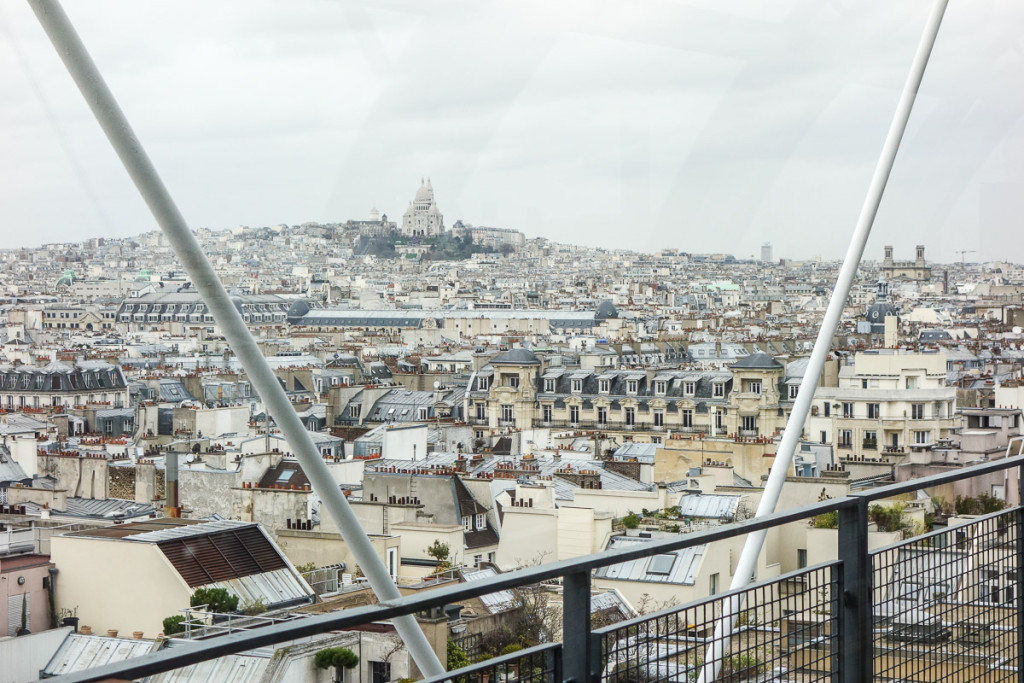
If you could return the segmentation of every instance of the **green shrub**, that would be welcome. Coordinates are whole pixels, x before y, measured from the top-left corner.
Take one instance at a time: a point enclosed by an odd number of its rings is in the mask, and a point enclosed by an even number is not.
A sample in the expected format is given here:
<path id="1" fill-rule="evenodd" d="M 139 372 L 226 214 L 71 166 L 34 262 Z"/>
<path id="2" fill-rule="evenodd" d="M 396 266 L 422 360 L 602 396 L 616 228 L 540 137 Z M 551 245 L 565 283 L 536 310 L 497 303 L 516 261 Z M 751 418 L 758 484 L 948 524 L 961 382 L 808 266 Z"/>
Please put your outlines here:
<path id="1" fill-rule="evenodd" d="M 838 528 L 838 511 L 828 511 L 812 517 L 811 520 L 811 526 L 814 528 L 833 529 Z"/>
<path id="2" fill-rule="evenodd" d="M 163 629 L 163 633 L 167 636 L 171 636 L 175 634 L 184 632 L 185 630 L 184 622 L 187 618 L 183 615 L 174 615 L 163 619 L 162 625 Z"/>
<path id="3" fill-rule="evenodd" d="M 446 669 L 450 671 L 468 666 L 470 662 L 464 650 L 453 640 L 449 638 L 447 641 L 447 656 Z"/>
<path id="4" fill-rule="evenodd" d="M 195 607 L 206 605 L 206 609 L 211 612 L 226 613 L 235 611 L 238 607 L 239 597 L 230 593 L 225 588 L 199 588 L 192 595 L 190 601 L 190 606 Z"/>
<path id="5" fill-rule="evenodd" d="M 869 519 L 877 525 L 879 531 L 888 532 L 893 532 L 900 531 L 908 526 L 903 520 L 903 513 L 906 506 L 900 502 L 889 506 L 873 505 L 869 507 Z"/>
<path id="6" fill-rule="evenodd" d="M 622 518 L 622 522 L 623 526 L 627 529 L 638 529 L 640 522 L 640 517 L 634 513 L 630 513 Z"/>
<path id="7" fill-rule="evenodd" d="M 254 600 L 247 601 L 240 606 L 239 610 L 243 615 L 253 616 L 261 614 L 267 611 L 268 607 L 262 598 L 258 598 Z"/>
<path id="8" fill-rule="evenodd" d="M 356 667 L 359 662 L 359 657 L 353 651 L 348 648 L 340 647 L 324 648 L 314 654 L 314 662 L 317 667 L 324 670 L 334 667 L 340 669 L 350 669 Z"/>

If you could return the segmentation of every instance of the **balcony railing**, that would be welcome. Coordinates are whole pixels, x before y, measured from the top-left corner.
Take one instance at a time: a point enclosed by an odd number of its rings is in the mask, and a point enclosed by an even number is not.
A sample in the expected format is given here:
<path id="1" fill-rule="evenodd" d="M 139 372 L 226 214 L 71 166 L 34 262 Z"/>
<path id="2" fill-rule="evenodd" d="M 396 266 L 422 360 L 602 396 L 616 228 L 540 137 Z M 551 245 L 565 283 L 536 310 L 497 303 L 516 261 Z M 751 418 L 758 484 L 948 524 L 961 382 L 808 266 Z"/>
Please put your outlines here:
<path id="1" fill-rule="evenodd" d="M 430 681 L 559 681 L 696 680 L 726 600 L 744 600 L 737 629 L 723 657 L 718 681 L 766 680 L 853 681 L 904 678 L 911 672 L 930 671 L 936 675 L 926 680 L 1017 680 L 1024 657 L 1024 639 L 1018 638 L 1016 627 L 1024 613 L 1024 565 L 1018 561 L 1024 537 L 1024 508 L 1017 506 L 975 519 L 965 525 L 918 536 L 869 553 L 868 545 L 869 504 L 879 500 L 1015 468 L 1024 475 L 1024 456 L 1017 456 L 916 480 L 876 488 L 747 521 L 700 530 L 675 538 L 536 566 L 496 576 L 493 580 L 456 584 L 370 606 L 305 617 L 195 642 L 189 648 L 173 648 L 55 679 L 62 682 L 140 677 L 259 647 L 415 613 L 502 590 L 515 590 L 542 582 L 562 581 L 563 639 L 472 665 Z M 591 629 L 591 572 L 598 568 L 719 541 L 828 513 L 838 517 L 838 558 L 732 591 L 597 629 Z"/>

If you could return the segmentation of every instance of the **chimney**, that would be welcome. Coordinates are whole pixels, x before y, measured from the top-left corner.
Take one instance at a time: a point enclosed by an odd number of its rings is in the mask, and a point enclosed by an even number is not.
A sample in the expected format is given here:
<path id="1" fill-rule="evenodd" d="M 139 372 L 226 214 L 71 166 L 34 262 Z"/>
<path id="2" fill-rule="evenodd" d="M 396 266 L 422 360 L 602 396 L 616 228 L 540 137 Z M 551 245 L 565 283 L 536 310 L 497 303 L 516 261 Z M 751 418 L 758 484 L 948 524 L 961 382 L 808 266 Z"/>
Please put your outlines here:
<path id="1" fill-rule="evenodd" d="M 168 452 L 165 458 L 166 491 L 165 514 L 169 517 L 175 518 L 180 517 L 179 497 L 178 486 L 178 453 Z"/>

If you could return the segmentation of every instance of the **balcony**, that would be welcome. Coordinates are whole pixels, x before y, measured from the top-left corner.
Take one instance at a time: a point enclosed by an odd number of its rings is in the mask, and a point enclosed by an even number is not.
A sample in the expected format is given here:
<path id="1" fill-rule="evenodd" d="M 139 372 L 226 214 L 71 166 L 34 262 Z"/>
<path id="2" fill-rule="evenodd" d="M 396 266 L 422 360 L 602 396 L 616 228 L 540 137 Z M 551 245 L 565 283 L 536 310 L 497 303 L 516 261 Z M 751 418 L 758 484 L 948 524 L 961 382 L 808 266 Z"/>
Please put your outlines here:
<path id="1" fill-rule="evenodd" d="M 672 681 L 713 680 L 704 663 L 712 658 L 722 666 L 715 680 L 732 682 L 769 680 L 858 682 L 874 680 L 1019 680 L 1018 662 L 1024 662 L 1024 643 L 1017 628 L 1024 606 L 1016 587 L 1024 584 L 1024 568 L 1018 558 L 1024 539 L 1024 507 L 1012 507 L 972 519 L 962 526 L 940 529 L 869 551 L 868 543 L 869 507 L 875 502 L 1008 470 L 1024 471 L 1024 456 L 1017 456 L 820 502 L 731 525 L 714 526 L 672 538 L 526 568 L 481 581 L 449 585 L 379 604 L 301 617 L 205 639 L 63 677 L 54 682 L 138 678 L 243 651 L 430 610 L 503 590 L 517 590 L 543 583 L 561 582 L 563 642 L 546 642 L 467 666 L 424 682 L 460 681 L 601 682 L 664 680 Z M 712 543 L 828 514 L 837 517 L 838 555 L 833 559 L 732 590 L 596 629 L 591 623 L 591 574 L 598 568 Z M 725 608 L 740 615 L 728 645 L 716 640 L 715 630 Z M 907 676 L 907 672 L 927 672 L 928 677 Z"/>

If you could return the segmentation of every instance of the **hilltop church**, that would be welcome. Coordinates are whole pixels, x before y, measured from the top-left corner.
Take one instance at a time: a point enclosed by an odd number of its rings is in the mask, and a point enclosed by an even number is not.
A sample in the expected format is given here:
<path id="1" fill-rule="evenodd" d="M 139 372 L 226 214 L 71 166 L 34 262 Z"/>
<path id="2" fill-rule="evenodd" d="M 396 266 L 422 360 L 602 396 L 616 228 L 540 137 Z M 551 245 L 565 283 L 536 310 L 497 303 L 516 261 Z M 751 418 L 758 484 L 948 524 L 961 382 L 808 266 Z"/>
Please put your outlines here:
<path id="1" fill-rule="evenodd" d="M 402 225 L 402 235 L 412 237 L 432 237 L 440 235 L 444 232 L 443 216 L 435 203 L 433 190 L 429 179 L 421 180 L 421 185 L 403 216 Z"/>

